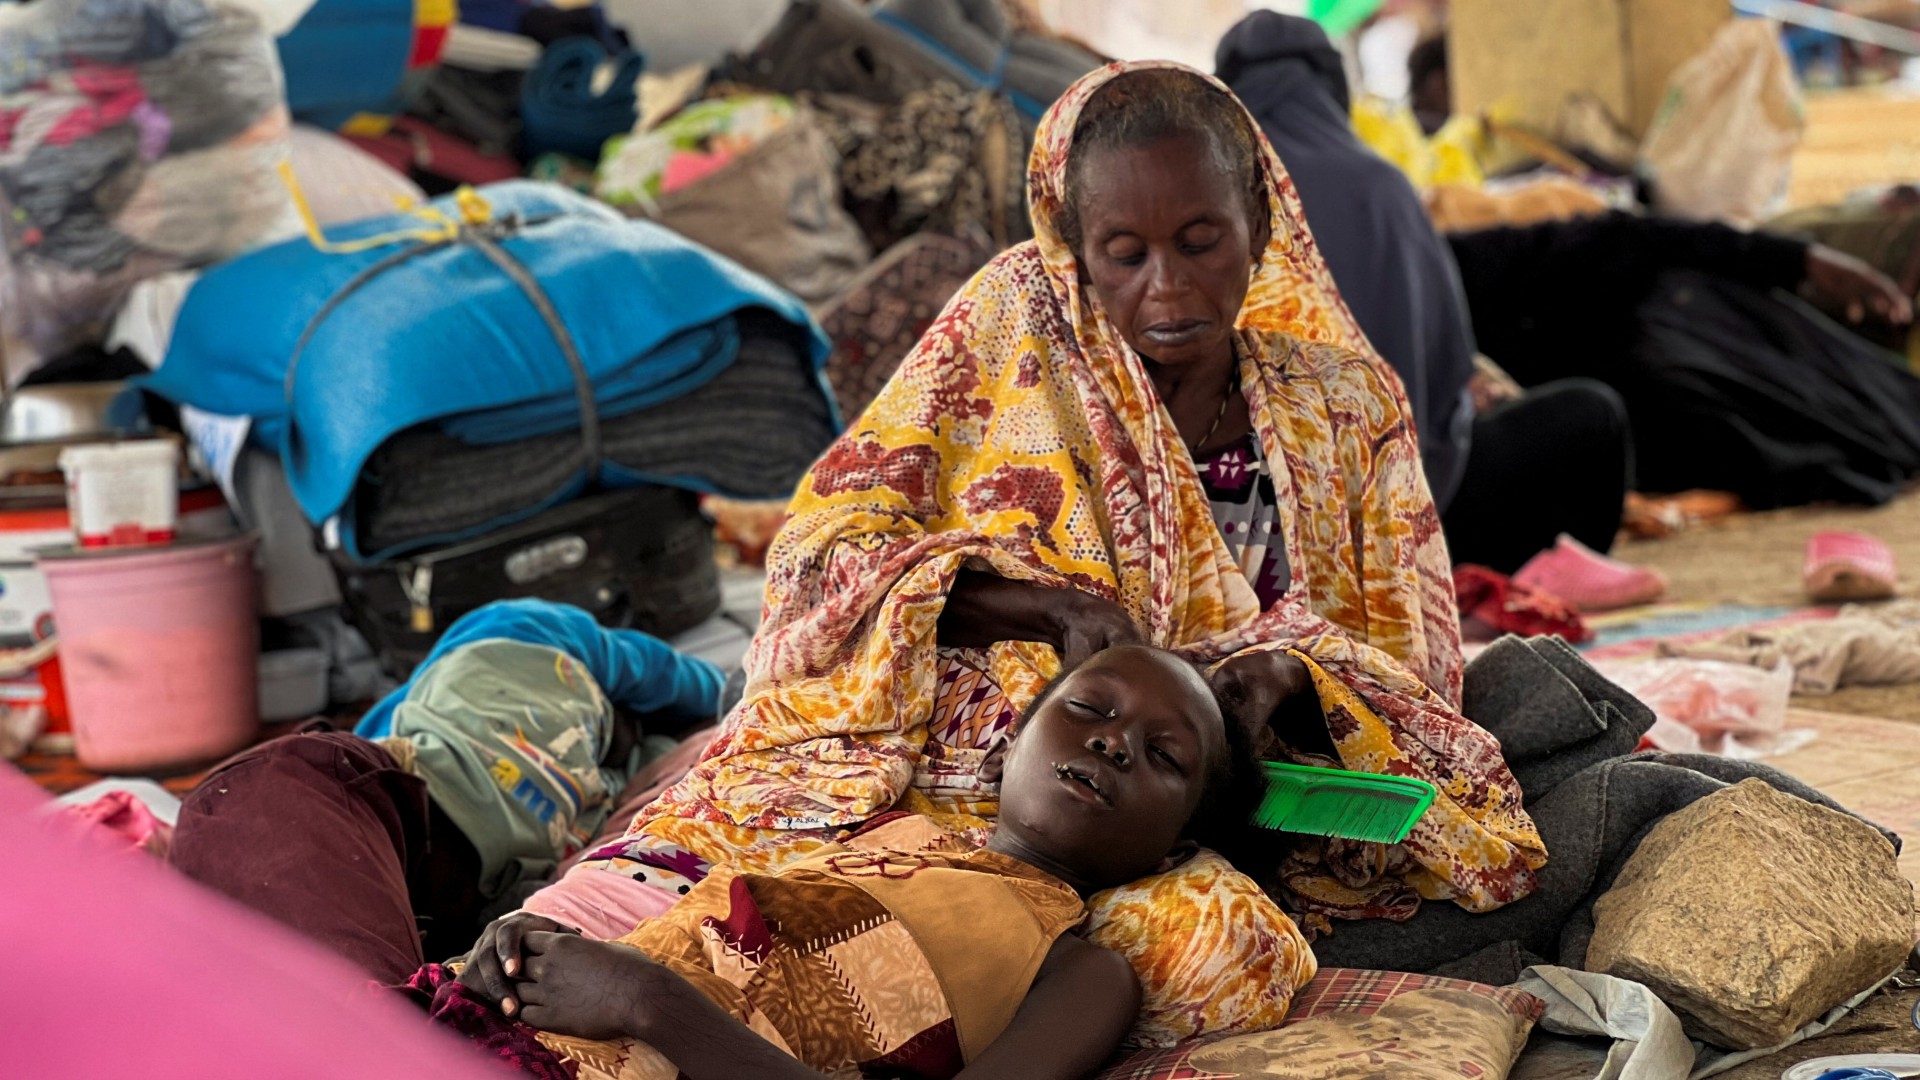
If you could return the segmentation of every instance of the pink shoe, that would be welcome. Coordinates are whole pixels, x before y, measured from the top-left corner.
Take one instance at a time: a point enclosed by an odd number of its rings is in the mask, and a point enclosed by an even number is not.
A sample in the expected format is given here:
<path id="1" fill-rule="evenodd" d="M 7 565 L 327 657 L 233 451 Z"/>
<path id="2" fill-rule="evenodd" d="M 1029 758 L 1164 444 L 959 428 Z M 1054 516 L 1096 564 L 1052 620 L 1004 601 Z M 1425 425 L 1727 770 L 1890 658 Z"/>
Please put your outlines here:
<path id="1" fill-rule="evenodd" d="M 1651 603 L 1663 596 L 1667 587 L 1666 578 L 1656 570 L 1631 565 L 1595 552 L 1568 535 L 1562 533 L 1554 547 L 1534 557 L 1513 576 L 1514 583 L 1556 595 L 1580 612 L 1599 612 Z"/>
<path id="2" fill-rule="evenodd" d="M 1892 597 L 1898 590 L 1898 576 L 1892 553 L 1885 543 L 1870 535 L 1832 531 L 1815 534 L 1808 542 L 1802 580 L 1811 599 L 1823 603 L 1835 603 L 1879 600 Z"/>

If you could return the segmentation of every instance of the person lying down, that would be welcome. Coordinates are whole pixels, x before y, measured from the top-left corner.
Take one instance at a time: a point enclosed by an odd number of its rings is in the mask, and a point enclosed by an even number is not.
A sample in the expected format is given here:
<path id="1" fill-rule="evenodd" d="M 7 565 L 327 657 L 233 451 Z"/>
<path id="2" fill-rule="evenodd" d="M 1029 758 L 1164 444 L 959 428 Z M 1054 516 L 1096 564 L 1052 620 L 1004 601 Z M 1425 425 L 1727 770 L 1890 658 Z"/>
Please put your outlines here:
<path id="1" fill-rule="evenodd" d="M 1106 649 L 1049 685 L 980 766 L 981 779 L 999 785 L 1001 815 L 986 847 L 967 850 L 926 819 L 895 812 L 868 823 L 828 849 L 770 875 L 716 869 L 668 912 L 613 942 L 595 942 L 538 915 L 514 915 L 490 928 L 459 975 L 459 984 L 517 1022 L 487 1035 L 489 1046 L 537 1075 L 626 1080 L 740 1080 L 837 1075 L 1070 1079 L 1091 1074 L 1117 1049 L 1140 1007 L 1138 980 L 1126 959 L 1076 936 L 1089 894 L 1167 870 L 1209 841 L 1244 827 L 1262 790 L 1247 736 L 1224 715 L 1200 670 L 1174 654 L 1145 646 Z"/>

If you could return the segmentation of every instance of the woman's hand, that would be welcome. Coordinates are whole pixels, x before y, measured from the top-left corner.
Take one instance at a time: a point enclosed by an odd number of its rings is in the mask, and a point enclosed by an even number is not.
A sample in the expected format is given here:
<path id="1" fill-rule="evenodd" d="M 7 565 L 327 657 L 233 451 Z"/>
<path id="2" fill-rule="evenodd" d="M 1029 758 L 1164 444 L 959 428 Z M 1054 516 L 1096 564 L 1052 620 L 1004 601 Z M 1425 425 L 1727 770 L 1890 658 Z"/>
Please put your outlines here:
<path id="1" fill-rule="evenodd" d="M 1052 610 L 1055 619 L 1057 640 L 1052 643 L 1061 657 L 1064 669 L 1070 670 L 1097 653 L 1113 646 L 1143 644 L 1144 637 L 1126 611 L 1116 603 L 1077 589 L 1049 590 L 1061 594 Z"/>
<path id="2" fill-rule="evenodd" d="M 496 920 L 487 926 L 471 952 L 459 977 L 459 982 L 493 1002 L 505 1015 L 515 1016 L 520 1004 L 515 997 L 514 981 L 522 975 L 525 961 L 525 938 L 534 933 L 577 935 L 578 931 L 545 917 L 524 912 L 516 912 Z"/>
<path id="3" fill-rule="evenodd" d="M 1211 674 L 1212 686 L 1232 718 L 1255 736 L 1256 751 L 1268 752 L 1260 733 L 1268 732 L 1295 748 L 1321 748 L 1329 742 L 1310 672 L 1304 662 L 1285 651 L 1277 649 L 1239 654 L 1221 663 Z"/>
<path id="4" fill-rule="evenodd" d="M 1903 326 L 1912 322 L 1913 312 L 1910 298 L 1902 294 L 1894 282 L 1863 261 L 1824 245 L 1815 244 L 1808 247 L 1806 276 L 1804 287 L 1810 298 L 1837 313 L 1843 313 L 1850 323 L 1860 324 L 1869 313 L 1889 324 Z"/>
<path id="5" fill-rule="evenodd" d="M 1125 610 L 1112 601 L 1078 589 L 1044 587 L 975 571 L 964 571 L 955 579 L 938 627 L 938 643 L 952 647 L 983 647 L 1003 641 L 1032 641 L 1052 646 L 1069 669 L 1101 650 L 1117 645 L 1143 643 L 1144 637 Z"/>
<path id="6" fill-rule="evenodd" d="M 649 1004 L 659 996 L 662 980 L 679 978 L 633 946 L 594 941 L 572 934 L 533 931 L 524 937 L 525 963 L 515 988 L 521 1002 L 517 1018 L 539 1030 L 586 1039 L 646 1038 L 650 1020 Z"/>

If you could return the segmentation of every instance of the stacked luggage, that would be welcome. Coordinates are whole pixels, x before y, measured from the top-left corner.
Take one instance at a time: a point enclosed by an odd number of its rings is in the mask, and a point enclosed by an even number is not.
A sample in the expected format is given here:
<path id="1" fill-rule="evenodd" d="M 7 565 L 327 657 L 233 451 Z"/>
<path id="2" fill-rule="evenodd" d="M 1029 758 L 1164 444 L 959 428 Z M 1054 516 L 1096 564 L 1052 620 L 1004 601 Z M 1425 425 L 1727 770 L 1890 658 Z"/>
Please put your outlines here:
<path id="1" fill-rule="evenodd" d="M 156 394 L 206 413 L 250 419 L 252 442 L 278 451 L 294 501 L 322 538 L 348 608 L 393 675 L 409 671 L 445 626 L 467 611 L 500 597 L 534 596 L 576 603 L 609 624 L 670 636 L 698 624 L 720 607 L 710 528 L 696 506 L 701 491 L 747 499 L 784 498 L 839 427 L 821 370 L 828 344 L 804 308 L 787 292 L 672 233 L 551 185 L 513 181 L 438 201 L 425 210 L 337 229 L 323 249 L 305 239 L 261 250 L 208 272 L 183 305 L 164 367 L 145 384 Z"/>

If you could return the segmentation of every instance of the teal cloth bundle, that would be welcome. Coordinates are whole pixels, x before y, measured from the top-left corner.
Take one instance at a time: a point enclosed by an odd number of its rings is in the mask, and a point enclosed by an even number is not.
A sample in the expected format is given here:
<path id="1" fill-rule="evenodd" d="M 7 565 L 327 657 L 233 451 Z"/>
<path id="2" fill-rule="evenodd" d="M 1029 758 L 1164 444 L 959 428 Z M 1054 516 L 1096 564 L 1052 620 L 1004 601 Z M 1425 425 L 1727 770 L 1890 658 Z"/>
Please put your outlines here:
<path id="1" fill-rule="evenodd" d="M 629 50 L 612 57 L 600 43 L 590 37 L 557 40 L 545 50 L 538 64 L 525 78 L 522 90 L 523 153 L 528 160 L 553 151 L 596 162 L 606 139 L 630 132 L 638 116 L 637 81 L 644 67 L 644 57 Z M 593 90 L 598 66 L 611 59 L 615 67 L 612 80 L 601 93 Z"/>

